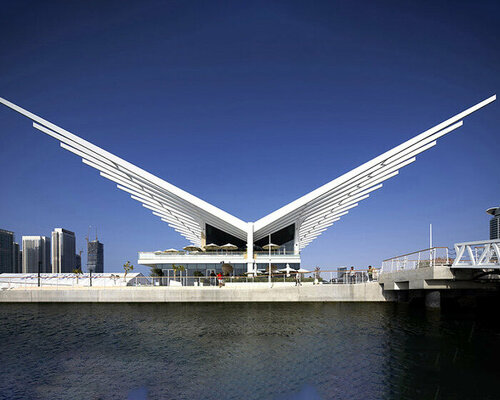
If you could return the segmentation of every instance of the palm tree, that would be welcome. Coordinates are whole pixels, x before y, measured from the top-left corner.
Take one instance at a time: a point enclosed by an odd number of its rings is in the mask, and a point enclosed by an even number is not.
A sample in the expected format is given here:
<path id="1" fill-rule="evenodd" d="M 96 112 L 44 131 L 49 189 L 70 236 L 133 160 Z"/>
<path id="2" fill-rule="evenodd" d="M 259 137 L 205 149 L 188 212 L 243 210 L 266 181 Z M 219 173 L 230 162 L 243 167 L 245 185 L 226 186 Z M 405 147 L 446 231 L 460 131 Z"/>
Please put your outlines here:
<path id="1" fill-rule="evenodd" d="M 126 280 L 126 276 L 129 271 L 133 271 L 134 267 L 130 262 L 131 261 L 127 261 L 123 266 L 124 270 L 125 270 L 124 281 Z"/>
<path id="2" fill-rule="evenodd" d="M 182 265 L 178 265 L 172 264 L 172 268 L 174 272 L 174 281 L 176 278 L 176 273 L 177 271 L 181 272 L 185 270 L 185 267 Z"/>
<path id="3" fill-rule="evenodd" d="M 76 268 L 74 269 L 73 269 L 72 273 L 76 275 L 77 280 L 77 284 L 78 286 L 79 279 L 79 275 L 83 274 L 82 273 L 81 269 L 77 268 Z"/>

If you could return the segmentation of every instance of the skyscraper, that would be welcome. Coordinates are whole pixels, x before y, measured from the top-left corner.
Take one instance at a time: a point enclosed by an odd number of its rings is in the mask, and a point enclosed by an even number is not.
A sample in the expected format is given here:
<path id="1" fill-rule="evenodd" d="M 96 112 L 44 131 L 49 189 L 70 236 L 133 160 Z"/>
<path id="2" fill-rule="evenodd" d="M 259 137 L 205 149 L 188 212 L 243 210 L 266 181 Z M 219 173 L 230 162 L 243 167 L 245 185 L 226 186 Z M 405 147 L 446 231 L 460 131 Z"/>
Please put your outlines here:
<path id="1" fill-rule="evenodd" d="M 103 273 L 104 271 L 103 244 L 96 240 L 88 242 L 87 270 L 98 273 Z"/>
<path id="2" fill-rule="evenodd" d="M 494 207 L 487 210 L 485 211 L 489 214 L 493 216 L 490 221 L 490 240 L 500 239 L 500 207 Z"/>
<path id="3" fill-rule="evenodd" d="M 55 228 L 52 234 L 52 273 L 71 273 L 76 267 L 75 249 L 76 245 L 75 233 L 62 228 Z"/>
<path id="4" fill-rule="evenodd" d="M 14 237 L 14 233 L 6 230 L 0 229 L 0 273 L 12 273 L 14 264 L 13 256 L 14 252 L 13 247 Z"/>
<path id="5" fill-rule="evenodd" d="M 22 236 L 23 251 L 22 260 L 22 273 L 38 273 L 39 263 L 40 261 L 40 272 L 45 273 L 49 273 L 52 271 L 50 261 L 50 238 L 43 236 Z"/>
<path id="6" fill-rule="evenodd" d="M 15 273 L 22 273 L 21 254 L 20 247 L 18 243 L 14 241 L 13 246 L 13 267 L 12 272 Z"/>

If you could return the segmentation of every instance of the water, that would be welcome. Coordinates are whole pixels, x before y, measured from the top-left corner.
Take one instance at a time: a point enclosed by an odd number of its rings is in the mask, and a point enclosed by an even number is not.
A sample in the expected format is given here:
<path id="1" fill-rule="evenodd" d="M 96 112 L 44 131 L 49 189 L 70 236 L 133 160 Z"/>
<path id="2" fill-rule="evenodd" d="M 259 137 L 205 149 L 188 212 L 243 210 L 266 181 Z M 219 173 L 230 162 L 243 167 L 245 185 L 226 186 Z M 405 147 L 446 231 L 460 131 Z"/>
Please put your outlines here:
<path id="1" fill-rule="evenodd" d="M 500 395 L 497 385 L 500 369 L 500 325 L 496 309 L 427 311 L 401 304 L 336 304 L 0 304 L 0 399 L 315 399 L 498 399 Z"/>

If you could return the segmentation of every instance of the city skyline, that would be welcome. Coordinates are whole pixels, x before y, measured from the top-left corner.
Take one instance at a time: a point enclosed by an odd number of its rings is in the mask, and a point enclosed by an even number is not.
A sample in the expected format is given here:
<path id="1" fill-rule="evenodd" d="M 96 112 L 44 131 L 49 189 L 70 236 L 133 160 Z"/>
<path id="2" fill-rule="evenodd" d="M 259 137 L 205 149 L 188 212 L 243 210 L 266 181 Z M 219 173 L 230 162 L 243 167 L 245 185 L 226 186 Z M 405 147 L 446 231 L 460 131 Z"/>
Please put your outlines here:
<path id="1" fill-rule="evenodd" d="M 439 14 L 429 5 L 410 10 L 390 10 L 367 4 L 370 13 L 354 15 L 372 34 L 365 36 L 346 24 L 355 17 L 348 4 L 332 12 L 326 4 L 305 10 L 296 5 L 276 5 L 268 10 L 269 20 L 262 21 L 256 8 L 243 13 L 236 5 L 220 10 L 209 7 L 212 18 L 202 18 L 189 8 L 171 20 L 154 7 L 139 11 L 149 22 L 147 27 L 134 21 L 134 7 L 117 10 L 112 31 L 105 30 L 112 10 L 95 15 L 83 5 L 78 6 L 79 25 L 71 18 L 59 18 L 64 10 L 53 13 L 33 4 L 36 15 L 66 22 L 44 26 L 44 37 L 70 37 L 72 45 L 63 52 L 51 42 L 2 42 L 9 61 L 0 65 L 0 95 L 22 105 L 229 212 L 253 221 L 436 123 L 498 91 L 500 77 L 488 65 L 498 65 L 495 39 L 499 28 L 488 19 L 498 11 L 498 4 L 486 3 L 461 6 L 469 12 L 442 5 Z M 305 250 L 302 257 L 304 266 L 376 265 L 385 258 L 428 246 L 428 225 L 433 222 L 436 244 L 450 246 L 455 242 L 487 238 L 485 209 L 499 204 L 500 189 L 489 173 L 496 168 L 499 113 L 494 108 L 469 118 L 464 129 L 427 154 L 349 216 Z M 84 249 L 88 225 L 97 225 L 105 238 L 108 270 L 119 271 L 126 260 L 135 263 L 138 251 L 183 247 L 188 244 L 167 228 L 81 164 L 6 110 L 0 110 L 1 165 L 14 171 L 2 183 L 10 189 L 1 201 L 3 228 L 19 233 L 47 234 L 53 226 L 68 226 L 77 234 L 77 250 Z M 14 17 L 1 28 L 23 39 L 19 26 L 25 26 L 32 38 L 41 29 L 28 18 L 22 23 Z M 185 28 L 172 37 L 169 26 L 181 23 Z M 481 18 L 465 19 L 469 13 L 481 14 Z M 55 73 L 48 65 L 61 65 Z"/>
<path id="2" fill-rule="evenodd" d="M 88 245 L 85 251 L 82 249 L 76 249 L 76 240 L 78 236 L 75 233 L 63 228 L 54 228 L 50 229 L 50 235 L 25 235 L 17 233 L 19 238 L 16 242 L 16 232 L 0 228 L 0 273 L 23 273 L 23 271 L 34 272 L 38 271 L 37 263 L 40 257 L 39 253 L 43 252 L 42 257 L 42 272 L 47 273 L 71 273 L 75 269 L 79 269 L 83 272 L 88 272 L 88 257 L 90 244 L 98 243 L 97 258 L 97 268 L 95 272 L 104 272 L 103 256 L 103 243 L 97 240 L 97 231 L 95 240 L 89 240 L 90 228 L 85 239 Z M 22 257 L 23 251 L 23 247 L 27 244 L 28 249 L 32 251 L 27 253 L 27 257 L 24 261 Z M 86 256 L 84 257 L 85 263 L 82 262 L 82 255 Z"/>

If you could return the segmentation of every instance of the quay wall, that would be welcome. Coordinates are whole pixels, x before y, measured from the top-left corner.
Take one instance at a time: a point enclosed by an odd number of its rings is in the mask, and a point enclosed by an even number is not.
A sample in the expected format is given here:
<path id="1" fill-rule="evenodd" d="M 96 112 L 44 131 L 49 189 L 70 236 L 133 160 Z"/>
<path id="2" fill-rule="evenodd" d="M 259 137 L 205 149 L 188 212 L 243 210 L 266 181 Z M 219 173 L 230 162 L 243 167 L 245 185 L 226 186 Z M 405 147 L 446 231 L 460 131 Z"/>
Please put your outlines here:
<path id="1" fill-rule="evenodd" d="M 376 282 L 366 282 L 368 283 L 352 284 L 306 285 L 298 287 L 292 286 L 276 286 L 271 288 L 262 286 L 252 287 L 248 284 L 243 287 L 126 287 L 107 288 L 99 287 L 56 289 L 46 287 L 25 289 L 21 288 L 16 288 L 0 291 L 0 302 L 20 303 L 86 302 L 99 303 L 140 302 L 383 302 L 396 300 L 393 292 L 384 291 L 381 285 Z"/>

